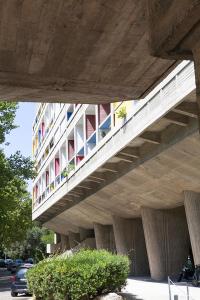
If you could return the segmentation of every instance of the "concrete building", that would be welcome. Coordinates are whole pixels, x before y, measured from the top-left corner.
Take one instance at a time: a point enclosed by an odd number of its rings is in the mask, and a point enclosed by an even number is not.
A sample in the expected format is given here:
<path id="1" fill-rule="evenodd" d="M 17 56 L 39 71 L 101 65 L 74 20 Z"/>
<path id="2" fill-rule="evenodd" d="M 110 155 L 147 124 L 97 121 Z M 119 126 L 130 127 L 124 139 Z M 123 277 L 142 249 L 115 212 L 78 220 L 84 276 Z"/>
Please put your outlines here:
<path id="1" fill-rule="evenodd" d="M 155 280 L 162 280 L 168 275 L 174 275 L 179 272 L 189 253 L 192 252 L 195 264 L 200 264 L 200 175 L 199 171 L 200 155 L 200 144 L 198 128 L 198 107 L 196 99 L 196 90 L 194 64 L 189 61 L 183 61 L 168 76 L 140 101 L 117 102 L 113 104 L 103 103 L 97 105 L 91 104 L 60 104 L 46 103 L 40 105 L 33 127 L 33 153 L 37 163 L 38 175 L 35 180 L 33 191 L 33 219 L 40 221 L 47 227 L 53 229 L 57 234 L 57 245 L 63 250 L 76 247 L 81 245 L 106 249 L 129 255 L 131 260 L 131 273 L 135 275 L 146 275 L 150 273 Z"/>
<path id="2" fill-rule="evenodd" d="M 26 1 L 16 0 L 1 0 L 0 27 L 0 99 L 27 101 L 54 102 L 61 100 L 68 103 L 93 103 L 112 102 L 124 99 L 136 99 L 143 98 L 171 68 L 176 65 L 177 60 L 188 59 L 194 60 L 197 80 L 197 94 L 199 98 L 199 77 L 200 71 L 199 36 L 200 4 L 198 0 L 106 0 L 96 0 L 70 1 L 62 0 L 56 1 L 30 0 Z"/>

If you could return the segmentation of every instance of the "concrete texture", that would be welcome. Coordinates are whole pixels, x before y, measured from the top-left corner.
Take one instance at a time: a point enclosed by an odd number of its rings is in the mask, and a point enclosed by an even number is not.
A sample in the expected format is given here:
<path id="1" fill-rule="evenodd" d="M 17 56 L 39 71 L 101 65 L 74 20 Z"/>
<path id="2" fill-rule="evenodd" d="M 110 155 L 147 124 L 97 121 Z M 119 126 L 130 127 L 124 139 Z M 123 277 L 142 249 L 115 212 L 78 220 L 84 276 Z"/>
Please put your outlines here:
<path id="1" fill-rule="evenodd" d="M 69 231 L 68 237 L 69 235 L 69 241 L 70 249 L 71 249 L 77 246 L 80 242 L 80 234 L 78 233 L 73 232 Z"/>
<path id="2" fill-rule="evenodd" d="M 59 101 L 81 103 L 115 101 L 119 99 L 132 99 L 141 97 L 175 62 L 151 57 L 148 46 L 148 30 L 145 0 L 120 1 L 86 0 L 79 2 L 75 0 L 69 2 L 64 0 L 56 1 L 31 0 L 27 1 L 16 0 L 12 1 L 2 0 L 0 14 L 1 23 L 0 46 L 0 98 L 5 100 L 36 101 L 52 102 Z"/>
<path id="3" fill-rule="evenodd" d="M 87 229 L 79 227 L 81 228 L 79 228 L 80 240 L 81 242 L 88 238 L 94 238 L 94 230 L 92 229 Z"/>
<path id="4" fill-rule="evenodd" d="M 200 193 L 196 193 L 192 191 L 184 191 L 185 200 L 184 201 L 185 208 L 187 219 L 190 237 L 192 248 L 194 259 L 195 264 L 198 265 L 200 264 Z"/>
<path id="5" fill-rule="evenodd" d="M 104 225 L 96 223 L 94 224 L 94 228 L 96 243 L 96 248 L 99 249 L 103 249 L 114 252 L 116 251 L 116 247 L 115 245 L 113 229 L 112 225 Z"/>
<path id="6" fill-rule="evenodd" d="M 62 251 L 64 251 L 70 249 L 70 246 L 69 237 L 65 235 L 61 235 L 61 247 Z"/>
<path id="7" fill-rule="evenodd" d="M 182 59 L 192 59 L 192 45 L 194 46 L 198 40 L 197 36 L 194 36 L 194 32 L 199 29 L 199 25 L 200 5 L 198 1 L 192 0 L 171 0 L 163 2 L 162 0 L 148 0 L 149 29 L 150 37 L 149 44 L 150 42 L 150 48 L 153 54 L 160 57 Z M 188 40 L 192 41 L 191 42 L 190 47 L 188 44 Z"/>
<path id="8" fill-rule="evenodd" d="M 115 241 L 117 253 L 120 254 L 128 255 L 130 259 L 130 274 L 137 276 L 143 276 L 149 274 L 149 265 L 147 255 L 143 229 L 142 222 L 141 218 L 131 219 L 127 219 L 121 218 L 117 216 L 113 216 L 113 225 Z"/>
<path id="9" fill-rule="evenodd" d="M 157 283 L 149 281 L 147 278 L 135 280 L 136 279 L 128 278 L 126 287 L 122 290 L 124 295 L 127 300 L 169 300 L 169 291 L 167 283 Z M 182 283 L 175 286 L 171 286 L 171 291 L 172 299 L 174 300 L 174 295 L 178 295 L 178 300 L 183 300 L 187 299 L 186 288 L 186 283 Z M 189 291 L 190 299 L 195 300 L 199 300 L 200 298 L 200 290 L 199 288 L 195 288 L 190 286 Z"/>
<path id="10" fill-rule="evenodd" d="M 145 237 L 148 256 L 151 275 L 152 278 L 156 280 L 161 280 L 166 279 L 167 276 L 178 275 L 184 264 L 186 260 L 190 250 L 190 246 L 189 237 L 186 219 L 184 209 L 183 207 L 178 208 L 169 210 L 155 210 L 147 207 L 141 209 Z"/>

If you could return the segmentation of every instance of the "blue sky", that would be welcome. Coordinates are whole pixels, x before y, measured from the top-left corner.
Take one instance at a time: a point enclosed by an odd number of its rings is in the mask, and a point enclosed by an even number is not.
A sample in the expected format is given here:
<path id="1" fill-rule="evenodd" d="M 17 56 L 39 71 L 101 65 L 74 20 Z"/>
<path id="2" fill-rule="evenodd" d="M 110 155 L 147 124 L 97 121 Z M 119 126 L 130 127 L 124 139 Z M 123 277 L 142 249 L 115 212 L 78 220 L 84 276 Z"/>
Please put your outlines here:
<path id="1" fill-rule="evenodd" d="M 5 152 L 7 156 L 11 155 L 12 154 L 18 150 L 20 150 L 23 155 L 26 156 L 31 156 L 32 154 L 32 125 L 34 118 L 36 109 L 36 105 L 35 103 L 21 102 L 17 111 L 15 120 L 15 124 L 19 126 L 19 127 L 11 131 L 11 132 L 6 138 L 6 142 L 10 142 L 9 146 L 5 146 Z M 31 189 L 31 182 L 29 182 L 29 192 Z"/>

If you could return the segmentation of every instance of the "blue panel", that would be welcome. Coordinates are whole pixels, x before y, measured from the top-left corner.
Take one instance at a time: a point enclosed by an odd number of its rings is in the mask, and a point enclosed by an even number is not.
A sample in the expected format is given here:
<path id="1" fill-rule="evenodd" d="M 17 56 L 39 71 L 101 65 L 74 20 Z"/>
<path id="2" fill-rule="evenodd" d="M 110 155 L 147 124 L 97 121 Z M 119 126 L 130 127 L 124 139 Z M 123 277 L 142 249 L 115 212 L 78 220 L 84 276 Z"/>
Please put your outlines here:
<path id="1" fill-rule="evenodd" d="M 69 120 L 71 116 L 73 113 L 74 112 L 67 112 L 67 120 Z"/>
<path id="2" fill-rule="evenodd" d="M 96 133 L 94 133 L 94 135 L 93 133 L 89 139 L 88 138 L 88 143 L 91 143 L 96 144 Z"/>
<path id="3" fill-rule="evenodd" d="M 80 155 L 84 155 L 84 147 L 82 147 L 77 154 Z"/>
<path id="4" fill-rule="evenodd" d="M 111 124 L 111 116 L 109 116 L 102 124 L 100 127 L 100 129 L 109 129 Z"/>

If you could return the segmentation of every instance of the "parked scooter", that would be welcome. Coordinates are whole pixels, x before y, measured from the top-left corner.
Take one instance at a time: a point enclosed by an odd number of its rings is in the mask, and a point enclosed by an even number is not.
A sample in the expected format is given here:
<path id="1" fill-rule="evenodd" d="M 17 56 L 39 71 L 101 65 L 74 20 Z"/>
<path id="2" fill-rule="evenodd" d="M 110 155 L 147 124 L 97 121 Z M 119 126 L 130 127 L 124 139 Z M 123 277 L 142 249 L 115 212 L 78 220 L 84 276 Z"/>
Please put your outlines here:
<path id="1" fill-rule="evenodd" d="M 184 278 L 187 281 L 192 280 L 194 275 L 194 266 L 190 257 L 191 256 L 188 256 L 187 260 L 183 267 L 181 272 L 180 273 L 178 278 L 178 282 L 181 282 Z"/>

